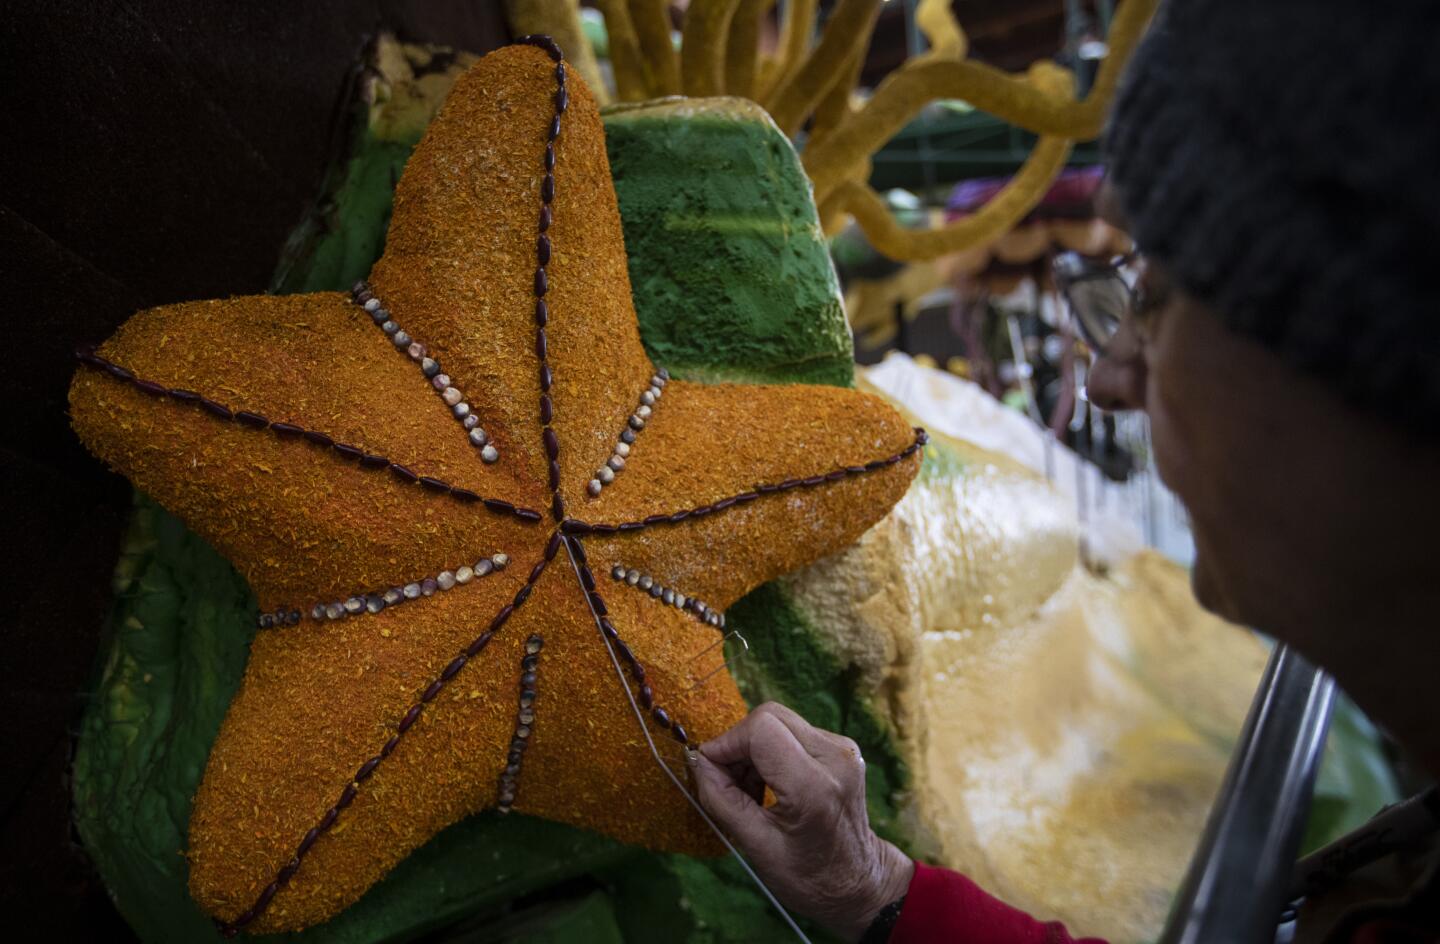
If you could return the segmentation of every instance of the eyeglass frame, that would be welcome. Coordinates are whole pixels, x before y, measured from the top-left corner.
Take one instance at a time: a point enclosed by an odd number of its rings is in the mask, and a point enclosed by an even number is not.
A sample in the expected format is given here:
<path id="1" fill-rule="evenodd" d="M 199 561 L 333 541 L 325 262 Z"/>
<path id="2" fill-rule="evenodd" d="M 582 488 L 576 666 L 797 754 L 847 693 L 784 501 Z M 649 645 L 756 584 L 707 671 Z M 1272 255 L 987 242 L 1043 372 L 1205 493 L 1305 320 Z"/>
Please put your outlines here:
<path id="1" fill-rule="evenodd" d="M 1103 356 L 1125 321 L 1134 316 L 1141 304 L 1140 289 L 1121 275 L 1121 268 L 1138 260 L 1138 254 L 1134 252 L 1112 257 L 1104 261 L 1073 251 L 1057 253 L 1051 263 L 1052 273 L 1058 293 L 1063 297 L 1082 338 L 1097 356 Z M 1070 291 L 1072 287 L 1082 282 L 1114 279 L 1124 291 L 1124 309 L 1104 336 L 1083 316 Z"/>

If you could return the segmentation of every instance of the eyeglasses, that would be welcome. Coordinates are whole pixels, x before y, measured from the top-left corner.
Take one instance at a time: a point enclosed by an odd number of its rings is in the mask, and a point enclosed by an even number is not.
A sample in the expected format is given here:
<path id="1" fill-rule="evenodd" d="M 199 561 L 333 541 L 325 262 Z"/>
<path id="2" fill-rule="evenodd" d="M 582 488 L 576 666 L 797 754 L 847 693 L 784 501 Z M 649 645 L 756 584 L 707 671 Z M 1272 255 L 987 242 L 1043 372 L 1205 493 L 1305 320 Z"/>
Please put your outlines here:
<path id="1" fill-rule="evenodd" d="M 1102 261 L 1087 257 L 1075 252 L 1062 252 L 1053 259 L 1052 270 L 1057 288 L 1066 301 L 1084 340 L 1099 355 L 1103 355 L 1125 320 L 1135 315 L 1140 307 L 1139 291 L 1122 276 L 1122 269 L 1137 260 L 1133 254 Z"/>

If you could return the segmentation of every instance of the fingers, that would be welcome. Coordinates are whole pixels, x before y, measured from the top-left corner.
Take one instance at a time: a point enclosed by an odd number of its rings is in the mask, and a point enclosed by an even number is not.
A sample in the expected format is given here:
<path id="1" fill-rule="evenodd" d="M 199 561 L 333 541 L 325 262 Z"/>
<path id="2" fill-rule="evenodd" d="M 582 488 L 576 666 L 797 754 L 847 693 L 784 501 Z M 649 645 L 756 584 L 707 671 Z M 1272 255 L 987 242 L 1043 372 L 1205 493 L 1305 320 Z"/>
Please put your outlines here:
<path id="1" fill-rule="evenodd" d="M 825 763 L 836 760 L 863 765 L 863 759 L 857 745 L 850 738 L 835 734 L 812 725 L 796 712 L 784 705 L 776 702 L 766 702 L 754 711 L 771 714 L 789 729 L 794 737 L 811 756 Z"/>

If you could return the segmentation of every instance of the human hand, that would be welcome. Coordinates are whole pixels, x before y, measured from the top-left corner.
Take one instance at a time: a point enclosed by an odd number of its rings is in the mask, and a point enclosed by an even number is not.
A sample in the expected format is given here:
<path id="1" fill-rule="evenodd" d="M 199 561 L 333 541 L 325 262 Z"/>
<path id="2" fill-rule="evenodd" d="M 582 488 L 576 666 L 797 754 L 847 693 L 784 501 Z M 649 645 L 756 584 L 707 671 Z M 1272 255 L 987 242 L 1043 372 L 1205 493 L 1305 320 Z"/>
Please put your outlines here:
<path id="1" fill-rule="evenodd" d="M 814 727 L 790 709 L 776 703 L 764 703 L 727 733 L 701 745 L 690 757 L 701 804 L 723 828 L 781 902 L 791 910 L 813 918 L 846 940 L 858 941 L 881 908 L 905 894 L 914 870 L 913 862 L 890 843 L 879 838 L 869 826 L 865 800 L 864 759 L 853 740 Z M 762 805 L 767 785 L 777 798 L 772 807 Z"/>

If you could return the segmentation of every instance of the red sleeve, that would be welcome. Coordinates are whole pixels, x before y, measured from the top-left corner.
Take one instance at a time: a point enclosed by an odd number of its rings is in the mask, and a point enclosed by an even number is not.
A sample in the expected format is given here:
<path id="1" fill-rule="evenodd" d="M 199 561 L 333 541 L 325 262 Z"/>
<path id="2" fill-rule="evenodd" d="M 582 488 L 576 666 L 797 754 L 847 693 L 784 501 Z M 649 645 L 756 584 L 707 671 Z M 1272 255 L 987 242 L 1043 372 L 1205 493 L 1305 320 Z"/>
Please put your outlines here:
<path id="1" fill-rule="evenodd" d="M 962 874 L 917 863 L 899 918 L 889 938 L 889 944 L 1071 944 L 1106 944 L 1095 938 L 1074 939 L 1059 922 L 1041 922 L 989 895 Z"/>

